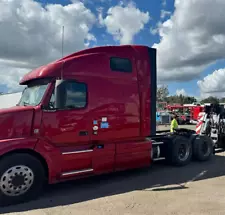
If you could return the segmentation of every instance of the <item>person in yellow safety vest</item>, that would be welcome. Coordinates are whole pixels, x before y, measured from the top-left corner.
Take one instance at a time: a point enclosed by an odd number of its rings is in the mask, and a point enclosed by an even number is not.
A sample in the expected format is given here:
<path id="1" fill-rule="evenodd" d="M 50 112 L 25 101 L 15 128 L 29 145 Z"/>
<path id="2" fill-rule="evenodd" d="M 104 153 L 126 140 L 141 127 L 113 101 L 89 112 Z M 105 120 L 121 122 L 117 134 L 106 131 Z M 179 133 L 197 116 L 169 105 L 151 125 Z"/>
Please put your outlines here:
<path id="1" fill-rule="evenodd" d="M 177 121 L 178 117 L 176 114 L 173 116 L 173 120 L 171 121 L 170 132 L 172 133 L 175 131 L 173 130 L 178 128 L 178 122 Z"/>

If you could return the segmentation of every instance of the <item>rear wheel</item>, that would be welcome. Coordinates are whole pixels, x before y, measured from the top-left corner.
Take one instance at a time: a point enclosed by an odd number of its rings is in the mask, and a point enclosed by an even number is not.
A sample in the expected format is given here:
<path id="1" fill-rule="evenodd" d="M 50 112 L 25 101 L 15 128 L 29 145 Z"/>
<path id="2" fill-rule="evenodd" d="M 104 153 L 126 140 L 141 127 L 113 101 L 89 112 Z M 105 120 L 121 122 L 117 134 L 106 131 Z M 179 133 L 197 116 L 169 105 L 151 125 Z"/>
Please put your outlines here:
<path id="1" fill-rule="evenodd" d="M 3 206 L 20 203 L 37 198 L 40 194 L 42 190 L 44 184 L 45 174 L 44 170 L 40 161 L 34 157 L 28 154 L 13 154 L 3 158 L 0 163 L 0 205 Z"/>
<path id="2" fill-rule="evenodd" d="M 171 144 L 170 149 L 167 154 L 167 160 L 172 164 L 178 166 L 183 166 L 188 164 L 189 163 L 190 163 L 192 156 L 192 146 L 188 138 L 181 136 L 174 136 Z"/>
<path id="3" fill-rule="evenodd" d="M 201 161 L 205 161 L 210 159 L 213 154 L 213 142 L 211 138 L 207 136 L 196 136 L 196 137 L 193 141 L 193 156 L 196 160 Z"/>

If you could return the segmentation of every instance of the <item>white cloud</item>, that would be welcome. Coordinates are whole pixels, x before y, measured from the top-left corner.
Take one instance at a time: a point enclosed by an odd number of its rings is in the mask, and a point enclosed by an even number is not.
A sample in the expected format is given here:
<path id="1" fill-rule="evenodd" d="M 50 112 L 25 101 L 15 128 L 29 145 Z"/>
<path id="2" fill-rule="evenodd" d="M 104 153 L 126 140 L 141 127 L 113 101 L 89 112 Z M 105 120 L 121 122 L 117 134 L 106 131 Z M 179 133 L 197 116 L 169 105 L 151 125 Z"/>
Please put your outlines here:
<path id="1" fill-rule="evenodd" d="M 201 97 L 215 96 L 220 97 L 225 97 L 225 68 L 217 70 L 216 70 L 211 74 L 208 75 L 201 80 L 200 79 L 197 83 L 199 87 L 201 93 Z"/>
<path id="2" fill-rule="evenodd" d="M 196 95 L 187 92 L 186 90 L 182 88 L 183 89 L 177 89 L 175 94 L 178 96 L 183 95 L 181 96 L 186 96 L 193 97 L 198 101 L 200 101 L 201 100 L 199 96 L 195 94 Z"/>
<path id="3" fill-rule="evenodd" d="M 159 26 L 160 44 L 154 44 L 154 47 L 158 49 L 158 78 L 162 81 L 185 81 L 194 79 L 199 77 L 203 70 L 218 59 L 223 59 L 225 55 L 225 30 L 224 26 L 225 12 L 224 14 L 225 6 L 225 0 L 219 0 L 215 1 L 209 0 L 189 0 L 187 1 L 175 0 L 175 11 L 173 15 Z"/>
<path id="4" fill-rule="evenodd" d="M 140 32 L 149 21 L 150 19 L 149 13 L 140 11 L 135 5 L 134 3 L 130 3 L 126 6 L 124 6 L 122 2 L 121 4 L 114 7 L 109 8 L 107 15 L 104 19 L 101 13 L 99 15 L 99 20 L 101 24 L 107 28 L 107 32 L 113 36 L 115 40 L 120 42 L 122 44 L 128 44 L 133 42 L 133 40 L 134 36 Z"/>
<path id="5" fill-rule="evenodd" d="M 158 29 L 156 28 L 152 28 L 151 26 L 150 31 L 150 32 L 152 35 L 156 35 L 158 33 Z"/>
<path id="6" fill-rule="evenodd" d="M 16 84 L 20 77 L 29 70 L 61 57 L 61 40 L 62 26 L 65 25 L 64 46 L 64 54 L 68 54 L 76 51 L 85 48 L 85 45 L 89 45 L 90 41 L 96 41 L 96 39 L 90 30 L 97 19 L 89 9 L 88 10 L 82 2 L 74 0 L 71 4 L 64 6 L 57 4 L 49 4 L 44 7 L 39 3 L 33 0 L 0 0 L 0 30 L 1 34 L 0 41 L 0 71 L 1 83 L 5 84 L 11 89 L 18 89 Z"/>
<path id="7" fill-rule="evenodd" d="M 161 11 L 160 18 L 163 19 L 167 16 L 170 16 L 171 14 L 171 12 L 170 11 L 162 10 Z"/>
<path id="8" fill-rule="evenodd" d="M 183 89 L 177 89 L 176 92 L 177 97 L 178 96 L 182 95 L 183 96 L 187 96 L 187 94 L 185 90 Z"/>
<path id="9" fill-rule="evenodd" d="M 93 4 L 99 3 L 110 4 L 112 0 L 94 0 L 96 1 L 90 0 L 72 0 L 72 2 L 79 2 L 79 1 L 84 3 L 85 4 L 90 4 L 95 5 Z"/>
<path id="10" fill-rule="evenodd" d="M 162 23 L 163 22 L 159 21 L 156 23 L 156 27 L 155 28 L 151 27 L 150 28 L 150 33 L 153 35 L 159 34 L 160 26 L 161 28 Z"/>
<path id="11" fill-rule="evenodd" d="M 30 71 L 31 70 L 26 68 L 22 68 L 11 66 L 9 65 L 11 64 L 4 64 L 0 63 L 0 75 L 1 85 L 7 86 L 8 92 L 12 92 L 23 91 L 21 90 L 25 87 L 23 86 L 21 86 L 18 84 L 20 79 L 21 79 L 24 74 Z"/>

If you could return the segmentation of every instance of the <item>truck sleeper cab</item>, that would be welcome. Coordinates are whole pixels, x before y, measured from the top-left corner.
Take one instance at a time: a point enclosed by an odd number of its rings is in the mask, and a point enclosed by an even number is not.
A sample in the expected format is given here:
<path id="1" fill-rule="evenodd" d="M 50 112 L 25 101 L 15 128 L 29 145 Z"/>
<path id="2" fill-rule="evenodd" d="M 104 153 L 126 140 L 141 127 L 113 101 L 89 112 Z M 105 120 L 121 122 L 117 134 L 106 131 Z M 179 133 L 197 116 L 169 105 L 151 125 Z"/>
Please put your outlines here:
<path id="1" fill-rule="evenodd" d="M 192 145 L 196 138 L 189 132 L 156 135 L 156 50 L 145 46 L 126 46 L 97 47 L 85 50 L 72 54 L 61 59 L 32 71 L 24 76 L 20 83 L 26 87 L 17 106 L 12 108 L 0 110 L 0 123 L 1 127 L 0 138 L 0 205 L 14 204 L 30 200 L 37 197 L 45 183 L 52 183 L 117 171 L 148 166 L 155 160 L 165 159 L 177 165 L 185 165 L 190 161 L 192 154 Z M 208 152 L 200 159 L 200 147 L 194 147 L 193 152 L 199 160 L 206 160 L 211 156 L 211 141 L 207 141 Z"/>

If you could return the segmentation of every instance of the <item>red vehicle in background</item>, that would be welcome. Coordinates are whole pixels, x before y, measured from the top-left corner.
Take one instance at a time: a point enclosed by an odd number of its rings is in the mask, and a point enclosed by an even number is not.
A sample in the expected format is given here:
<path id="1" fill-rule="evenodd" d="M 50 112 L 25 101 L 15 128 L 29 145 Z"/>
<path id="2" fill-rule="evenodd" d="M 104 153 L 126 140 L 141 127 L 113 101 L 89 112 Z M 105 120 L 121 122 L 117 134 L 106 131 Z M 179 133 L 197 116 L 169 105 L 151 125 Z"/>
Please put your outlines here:
<path id="1" fill-rule="evenodd" d="M 212 155 L 213 144 L 205 137 L 195 136 L 195 131 L 185 130 L 177 130 L 172 134 L 168 131 L 156 132 L 156 50 L 145 46 L 117 46 L 97 47 L 77 52 L 49 64 L 36 69 L 25 75 L 19 84 L 26 86 L 19 103 L 16 107 L 0 110 L 0 205 L 8 205 L 23 202 L 38 197 L 45 183 L 51 184 L 63 181 L 86 177 L 129 169 L 150 166 L 154 161 L 161 160 L 180 166 L 187 165 L 193 157 L 201 161 L 208 160 Z M 206 143 L 207 151 L 201 151 L 201 146 Z"/>
<path id="2" fill-rule="evenodd" d="M 191 108 L 191 120 L 193 123 L 197 123 L 198 119 L 199 113 L 204 111 L 204 106 L 195 106 Z"/>
<path id="3" fill-rule="evenodd" d="M 179 118 L 178 119 L 178 123 L 181 124 L 186 124 L 198 122 L 197 121 L 199 113 L 203 111 L 204 107 L 205 106 L 195 105 L 182 105 L 176 104 L 174 105 L 167 105 L 166 109 L 173 113 L 175 113 L 177 114 Z"/>
<path id="4" fill-rule="evenodd" d="M 178 124 L 189 124 L 190 122 L 190 117 L 191 119 L 190 112 L 190 108 L 179 104 L 174 104 L 172 105 L 167 105 L 166 109 L 170 112 L 172 113 L 176 113 L 178 116 Z"/>

